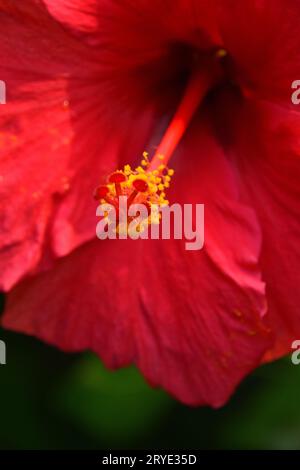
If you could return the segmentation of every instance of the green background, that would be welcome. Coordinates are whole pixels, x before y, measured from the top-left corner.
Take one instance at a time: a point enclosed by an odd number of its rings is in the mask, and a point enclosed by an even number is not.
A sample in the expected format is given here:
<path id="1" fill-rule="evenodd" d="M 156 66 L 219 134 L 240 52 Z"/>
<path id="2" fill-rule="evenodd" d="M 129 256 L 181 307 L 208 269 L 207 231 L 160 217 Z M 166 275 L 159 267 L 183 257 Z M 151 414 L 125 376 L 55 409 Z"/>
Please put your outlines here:
<path id="1" fill-rule="evenodd" d="M 150 388 L 135 368 L 128 368 L 113 372 L 106 370 L 97 357 L 91 354 L 65 354 L 32 338 L 0 329 L 0 339 L 6 341 L 7 353 L 7 365 L 0 365 L 0 449 L 7 449 L 153 449 L 157 448 L 190 449 L 300 449 L 300 366 L 293 366 L 289 357 L 259 368 L 243 382 L 228 404 L 217 411 L 206 407 L 192 408 L 182 405 L 160 390 Z"/>

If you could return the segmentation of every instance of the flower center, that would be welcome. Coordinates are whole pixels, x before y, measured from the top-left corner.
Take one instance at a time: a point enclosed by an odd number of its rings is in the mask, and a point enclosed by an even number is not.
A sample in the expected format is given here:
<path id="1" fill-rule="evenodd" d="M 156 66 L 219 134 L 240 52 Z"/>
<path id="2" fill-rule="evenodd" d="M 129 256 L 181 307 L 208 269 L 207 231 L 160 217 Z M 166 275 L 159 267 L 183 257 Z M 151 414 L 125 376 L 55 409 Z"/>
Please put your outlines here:
<path id="1" fill-rule="evenodd" d="M 127 220 L 127 226 L 134 218 L 127 215 L 125 217 L 119 213 L 120 203 L 120 198 L 126 198 L 126 210 L 133 204 L 142 204 L 147 210 L 147 218 L 141 221 L 140 231 L 147 225 L 154 223 L 158 223 L 157 216 L 157 211 L 151 211 L 152 206 L 162 207 L 169 204 L 166 198 L 166 189 L 169 187 L 174 171 L 165 164 L 163 155 L 157 156 L 160 163 L 156 168 L 150 170 L 150 163 L 148 153 L 144 151 L 141 165 L 134 169 L 128 164 L 121 170 L 117 170 L 108 177 L 107 184 L 96 188 L 93 196 L 102 204 L 109 204 L 114 207 L 116 215 L 117 227 L 117 231 L 124 230 L 124 227 L 119 228 L 119 219 Z M 109 213 L 105 216 L 109 225 L 110 217 Z"/>
<path id="2" fill-rule="evenodd" d="M 125 165 L 123 169 L 116 171 L 108 176 L 106 185 L 98 186 L 94 193 L 95 199 L 103 204 L 108 203 L 114 207 L 118 216 L 120 196 L 127 198 L 127 207 L 134 203 L 143 204 L 147 207 L 149 216 L 146 223 L 150 224 L 154 222 L 151 218 L 151 206 L 155 205 L 160 207 L 168 204 L 166 197 L 166 191 L 169 187 L 174 171 L 168 167 L 168 163 L 183 135 L 187 129 L 193 116 L 209 90 L 220 79 L 221 71 L 219 60 L 227 54 L 223 49 L 219 49 L 214 55 L 213 61 L 212 58 L 200 67 L 195 67 L 188 82 L 176 112 L 167 129 L 154 155 L 150 162 L 148 153 L 144 152 L 140 166 L 133 170 L 129 164 Z M 127 221 L 130 222 L 130 217 L 127 217 Z"/>

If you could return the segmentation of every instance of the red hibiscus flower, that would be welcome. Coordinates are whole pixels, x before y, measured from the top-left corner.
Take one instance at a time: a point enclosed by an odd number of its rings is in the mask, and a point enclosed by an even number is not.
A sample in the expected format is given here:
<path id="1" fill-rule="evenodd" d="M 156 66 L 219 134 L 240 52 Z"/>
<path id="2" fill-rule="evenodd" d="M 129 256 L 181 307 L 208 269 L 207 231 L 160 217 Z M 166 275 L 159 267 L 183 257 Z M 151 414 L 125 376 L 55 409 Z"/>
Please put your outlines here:
<path id="1" fill-rule="evenodd" d="M 216 407 L 224 403 L 244 376 L 260 364 L 289 352 L 292 340 L 300 335 L 299 314 L 300 159 L 299 150 L 300 114 L 290 99 L 292 82 L 300 77 L 299 0 L 293 0 L 218 0 L 138 0 L 28 0 L 24 2 L 0 0 L 0 78 L 7 84 L 7 105 L 1 106 L 0 165 L 1 217 L 1 284 L 3 290 L 9 291 L 2 323 L 5 327 L 36 336 L 67 351 L 94 350 L 109 368 L 135 363 L 151 385 L 160 386 L 187 404 L 209 404 Z M 91 196 L 95 187 L 117 168 L 138 163 L 143 150 L 151 152 L 160 142 L 179 106 L 184 132 L 183 138 L 169 126 L 168 156 L 175 171 L 168 196 L 171 203 L 205 203 L 205 245 L 202 251 L 185 251 L 183 240 L 97 240 L 95 236 L 95 208 Z M 194 99 L 189 85 L 197 68 L 198 88 Z"/>

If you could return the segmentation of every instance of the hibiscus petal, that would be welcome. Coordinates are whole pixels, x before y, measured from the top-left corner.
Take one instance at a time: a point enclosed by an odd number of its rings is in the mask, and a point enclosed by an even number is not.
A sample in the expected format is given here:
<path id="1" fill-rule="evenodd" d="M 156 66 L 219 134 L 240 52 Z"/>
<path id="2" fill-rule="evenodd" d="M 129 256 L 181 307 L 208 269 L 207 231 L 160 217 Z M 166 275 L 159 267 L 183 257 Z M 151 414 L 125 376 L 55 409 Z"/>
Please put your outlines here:
<path id="1" fill-rule="evenodd" d="M 0 5 L 1 31 L 0 62 L 0 76 L 7 84 L 7 104 L 1 107 L 0 123 L 1 127 L 0 143 L 1 203 L 1 284 L 3 288 L 8 288 L 19 279 L 22 274 L 36 265 L 40 258 L 48 220 L 52 209 L 52 193 L 60 191 L 64 183 L 63 179 L 66 175 L 66 162 L 69 153 L 66 141 L 71 136 L 64 104 L 66 97 L 66 80 L 62 77 L 66 70 L 63 54 L 67 47 L 57 51 L 61 39 L 66 39 L 64 35 L 57 34 L 57 28 L 42 8 L 32 2 L 22 2 L 22 6 L 10 1 L 1 1 Z M 45 36 L 45 30 L 52 31 L 57 38 L 50 45 Z M 58 52 L 54 60 L 54 51 Z"/>
<path id="2" fill-rule="evenodd" d="M 269 323 L 274 333 L 276 341 L 273 348 L 266 354 L 266 359 L 273 359 L 290 352 L 292 342 L 300 337 L 299 287 L 300 283 L 300 273 L 299 269 L 300 259 L 299 241 L 300 237 L 300 154 L 299 150 L 300 116 L 298 112 L 289 112 L 283 108 L 264 102 L 248 102 L 239 110 L 231 110 L 231 116 L 227 116 L 234 136 L 233 152 L 241 177 L 241 184 L 244 188 L 244 195 L 255 210 L 262 232 L 263 240 L 261 257 L 260 261 L 264 280 L 267 286 L 268 312 Z"/>
<path id="3" fill-rule="evenodd" d="M 42 0 L 52 15 L 74 33 L 87 41 L 92 45 L 105 44 L 108 50 L 103 53 L 111 53 L 113 49 L 118 52 L 119 58 L 128 61 L 137 59 L 137 55 L 144 61 L 148 53 L 152 54 L 156 52 L 155 43 L 160 49 L 163 42 L 180 41 L 205 46 L 203 42 L 205 36 L 202 31 L 209 32 L 211 36 L 218 37 L 216 22 L 216 16 L 213 1 L 205 0 L 198 2 L 191 0 L 166 0 L 162 2 L 158 0 L 141 0 L 137 2 L 133 0 L 124 0 L 120 2 L 115 2 L 111 0 L 61 0 L 54 2 L 50 0 Z M 124 56 L 125 51 L 130 52 L 130 56 Z"/>
<path id="4" fill-rule="evenodd" d="M 299 26 L 300 4 L 299 0 L 263 0 L 259 1 L 247 0 L 241 1 L 233 0 L 224 1 L 219 0 L 218 19 L 223 45 L 228 51 L 229 59 L 234 70 L 234 80 L 238 80 L 242 87 L 254 95 L 279 102 L 286 107 L 291 106 L 291 83 L 300 76 L 300 43 Z"/>
<path id="5" fill-rule="evenodd" d="M 80 244 L 94 237 L 94 208 L 91 202 L 93 190 L 100 183 L 98 175 L 106 175 L 117 167 L 120 160 L 141 154 L 150 129 L 153 123 L 153 105 L 149 106 L 146 101 L 115 115 L 108 99 L 104 99 L 107 88 L 100 79 L 99 56 L 62 29 L 39 2 L 25 2 L 1 1 L 0 6 L 1 29 L 0 64 L 0 77 L 6 82 L 8 95 L 6 105 L 0 107 L 0 167 L 1 235 L 0 244 L 1 288 L 7 290 L 29 271 L 47 268 L 55 256 L 65 255 Z M 128 130 L 134 127 L 136 131 L 133 142 L 127 138 Z"/>
<path id="6" fill-rule="evenodd" d="M 240 203 L 234 175 L 222 151 L 216 144 L 207 126 L 198 122 L 186 137 L 175 157 L 176 175 L 174 179 L 174 190 L 170 195 L 173 202 L 204 203 L 206 208 L 206 244 L 204 250 L 192 252 L 184 250 L 184 240 L 96 241 L 88 243 L 57 263 L 55 269 L 23 282 L 8 297 L 7 309 L 2 322 L 5 327 L 35 335 L 66 350 L 92 349 L 102 358 L 106 365 L 113 368 L 132 363 L 137 365 L 151 384 L 161 386 L 184 402 L 190 404 L 209 404 L 216 407 L 224 403 L 242 378 L 258 364 L 270 341 L 263 319 L 266 309 L 264 287 L 257 264 L 260 250 L 260 233 L 253 211 Z"/>

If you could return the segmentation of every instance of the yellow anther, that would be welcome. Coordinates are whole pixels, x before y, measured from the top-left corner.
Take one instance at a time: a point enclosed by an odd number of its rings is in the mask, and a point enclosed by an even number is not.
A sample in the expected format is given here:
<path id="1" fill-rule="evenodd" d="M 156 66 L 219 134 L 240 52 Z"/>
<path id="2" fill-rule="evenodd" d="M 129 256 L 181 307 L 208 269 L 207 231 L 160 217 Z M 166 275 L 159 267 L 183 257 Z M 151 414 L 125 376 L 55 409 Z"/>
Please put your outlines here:
<path id="1" fill-rule="evenodd" d="M 128 164 L 124 166 L 124 173 L 125 175 L 129 175 L 130 174 L 132 170 L 131 171 L 131 166 Z"/>
<path id="2" fill-rule="evenodd" d="M 149 184 L 149 191 L 152 193 L 156 193 L 158 189 L 157 185 L 153 184 Z"/>
<path id="3" fill-rule="evenodd" d="M 228 53 L 227 52 L 224 48 L 220 48 L 216 53 L 216 57 L 221 58 L 225 57 Z"/>
<path id="4" fill-rule="evenodd" d="M 139 173 L 143 173 L 146 171 L 140 166 L 139 165 L 136 169 L 137 172 Z"/>

